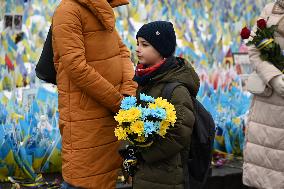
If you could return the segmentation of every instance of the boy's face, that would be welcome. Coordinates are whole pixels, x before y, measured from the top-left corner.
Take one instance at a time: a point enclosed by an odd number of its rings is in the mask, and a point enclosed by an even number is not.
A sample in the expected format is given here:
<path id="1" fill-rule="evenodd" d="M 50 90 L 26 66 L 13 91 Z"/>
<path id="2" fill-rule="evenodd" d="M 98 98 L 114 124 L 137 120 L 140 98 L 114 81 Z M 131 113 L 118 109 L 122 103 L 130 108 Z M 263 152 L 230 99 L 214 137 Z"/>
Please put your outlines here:
<path id="1" fill-rule="evenodd" d="M 149 66 L 151 66 L 157 63 L 161 60 L 163 59 L 163 58 L 155 48 L 143 38 L 138 36 L 137 45 L 136 53 L 139 60 L 139 63 Z"/>

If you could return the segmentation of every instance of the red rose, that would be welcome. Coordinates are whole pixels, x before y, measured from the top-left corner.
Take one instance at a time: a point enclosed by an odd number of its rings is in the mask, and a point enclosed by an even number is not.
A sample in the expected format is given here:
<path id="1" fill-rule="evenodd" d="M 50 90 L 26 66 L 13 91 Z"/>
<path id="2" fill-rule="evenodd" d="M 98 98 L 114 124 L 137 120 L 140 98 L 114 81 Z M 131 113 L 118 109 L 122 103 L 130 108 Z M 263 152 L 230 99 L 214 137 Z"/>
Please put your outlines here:
<path id="1" fill-rule="evenodd" d="M 251 31 L 246 27 L 244 27 L 241 32 L 240 34 L 243 40 L 244 39 L 248 39 L 250 36 Z"/>
<path id="2" fill-rule="evenodd" d="M 265 29 L 266 27 L 266 21 L 263 19 L 259 19 L 257 22 L 257 27 L 261 29 Z"/>

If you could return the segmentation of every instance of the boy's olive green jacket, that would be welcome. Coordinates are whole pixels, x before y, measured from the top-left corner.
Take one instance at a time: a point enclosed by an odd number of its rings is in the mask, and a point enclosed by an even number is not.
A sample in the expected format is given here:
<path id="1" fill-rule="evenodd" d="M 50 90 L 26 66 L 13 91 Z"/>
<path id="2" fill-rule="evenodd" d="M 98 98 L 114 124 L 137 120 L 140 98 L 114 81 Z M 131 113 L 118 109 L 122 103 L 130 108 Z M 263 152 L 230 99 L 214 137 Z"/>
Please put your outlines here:
<path id="1" fill-rule="evenodd" d="M 155 76 L 144 86 L 139 86 L 136 94 L 143 93 L 155 97 L 155 98 L 161 96 L 163 90 L 166 84 L 172 82 L 179 82 L 183 84 L 182 86 L 178 86 L 173 92 L 170 102 L 175 106 L 177 114 L 177 120 L 175 126 L 170 128 L 165 138 L 155 142 L 150 148 L 145 151 L 141 152 L 141 154 L 145 162 L 139 164 L 139 170 L 133 179 L 133 189 L 184 189 L 184 181 L 183 168 L 181 158 L 181 152 L 186 149 L 189 150 L 189 146 L 191 139 L 192 130 L 195 120 L 193 112 L 193 103 L 190 96 L 196 96 L 200 85 L 198 76 L 190 64 L 182 60 L 183 64 L 171 69 L 165 71 Z M 175 57 L 166 60 L 174 63 L 177 61 Z"/>

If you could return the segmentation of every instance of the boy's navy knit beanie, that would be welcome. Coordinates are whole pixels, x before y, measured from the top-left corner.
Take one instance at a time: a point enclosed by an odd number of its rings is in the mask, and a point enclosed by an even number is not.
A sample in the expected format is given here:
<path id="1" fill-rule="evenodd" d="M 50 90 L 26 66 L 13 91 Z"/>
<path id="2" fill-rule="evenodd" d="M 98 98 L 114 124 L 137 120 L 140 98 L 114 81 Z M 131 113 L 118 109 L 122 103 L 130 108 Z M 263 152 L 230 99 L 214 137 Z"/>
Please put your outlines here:
<path id="1" fill-rule="evenodd" d="M 141 37 L 148 41 L 164 58 L 168 58 L 170 56 L 174 54 L 176 47 L 176 38 L 175 31 L 171 22 L 163 21 L 157 21 L 146 24 L 144 24 L 139 30 L 136 36 L 136 40 L 139 37 Z"/>

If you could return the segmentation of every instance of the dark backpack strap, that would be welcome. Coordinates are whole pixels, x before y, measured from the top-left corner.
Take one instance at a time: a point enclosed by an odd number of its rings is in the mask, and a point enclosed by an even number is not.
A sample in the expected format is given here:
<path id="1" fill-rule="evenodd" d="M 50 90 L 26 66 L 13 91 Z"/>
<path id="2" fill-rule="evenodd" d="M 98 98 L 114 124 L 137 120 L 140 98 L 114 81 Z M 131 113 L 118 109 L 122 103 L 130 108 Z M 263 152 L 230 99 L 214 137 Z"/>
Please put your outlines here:
<path id="1" fill-rule="evenodd" d="M 169 101 L 171 100 L 172 94 L 175 88 L 183 84 L 179 83 L 180 82 L 174 82 L 172 83 L 166 83 L 164 88 L 162 92 L 162 98 L 167 99 Z"/>
<path id="2" fill-rule="evenodd" d="M 186 189 L 190 189 L 190 185 L 188 167 L 188 155 L 186 151 L 183 151 L 180 153 L 183 166 L 184 178 L 184 188 Z M 167 99 L 170 103 L 171 97 L 172 99 L 172 94 L 176 87 L 183 85 L 183 84 L 178 82 L 175 82 L 171 83 L 166 83 L 164 88 L 162 92 L 162 98 Z"/>

